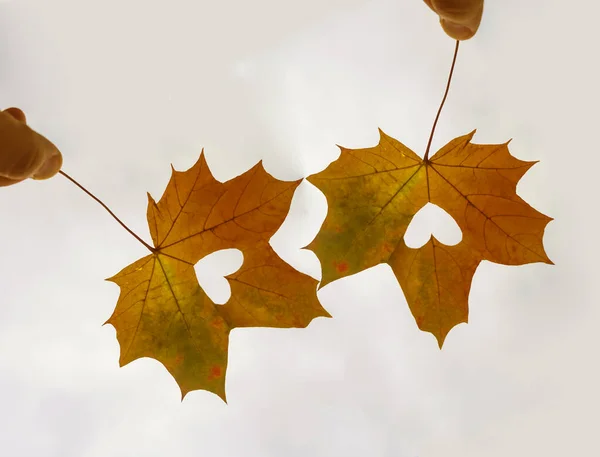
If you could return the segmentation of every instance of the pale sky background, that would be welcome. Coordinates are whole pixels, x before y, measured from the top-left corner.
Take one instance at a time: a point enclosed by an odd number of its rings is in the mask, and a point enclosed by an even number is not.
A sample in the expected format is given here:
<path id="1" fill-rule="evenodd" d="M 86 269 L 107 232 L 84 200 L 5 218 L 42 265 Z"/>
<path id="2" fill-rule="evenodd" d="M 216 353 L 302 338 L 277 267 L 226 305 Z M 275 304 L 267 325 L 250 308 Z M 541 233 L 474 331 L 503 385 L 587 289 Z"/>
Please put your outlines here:
<path id="1" fill-rule="evenodd" d="M 98 205 L 63 177 L 0 189 L 0 454 L 15 457 L 338 457 L 600 456 L 598 433 L 599 388 L 597 264 L 599 256 L 598 164 L 600 6 L 591 0 L 488 0 L 480 33 L 461 46 L 453 85 L 434 140 L 434 150 L 477 127 L 476 143 L 500 143 L 512 138 L 510 152 L 522 160 L 541 160 L 521 181 L 517 192 L 535 208 L 556 219 L 546 227 L 545 247 L 555 266 L 540 264 L 510 267 L 483 262 L 476 273 L 470 297 L 470 322 L 452 329 L 441 352 L 432 335 L 419 331 L 390 268 L 381 265 L 325 287 L 318 297 L 334 319 L 317 319 L 306 329 L 246 329 L 232 331 L 227 379 L 228 406 L 210 392 L 191 392 L 181 404 L 179 388 L 159 362 L 145 358 L 120 369 L 114 328 L 100 325 L 113 313 L 119 287 L 104 280 L 147 252 Z M 378 126 L 422 155 L 446 80 L 455 43 L 442 32 L 434 15 L 418 0 L 303 0 L 135 1 L 16 0 L 0 2 L 0 107 L 19 106 L 27 113 L 30 124 L 57 144 L 64 154 L 64 169 L 99 196 L 142 237 L 149 239 L 146 218 L 146 191 L 159 199 L 169 178 L 171 162 L 179 171 L 192 166 L 204 146 L 210 168 L 220 181 L 239 175 L 262 158 L 268 171 L 281 179 L 296 179 L 322 170 L 340 154 L 336 144 L 359 149 L 377 144 Z M 327 210 L 324 197 L 305 181 L 295 196 L 290 216 L 271 243 L 285 260 L 318 277 L 320 265 L 312 253 L 299 250 L 315 236 Z M 216 275 L 230 272 L 236 256 L 202 260 L 201 283 L 222 302 L 229 292 Z M 433 224 L 444 241 L 445 227 Z"/>

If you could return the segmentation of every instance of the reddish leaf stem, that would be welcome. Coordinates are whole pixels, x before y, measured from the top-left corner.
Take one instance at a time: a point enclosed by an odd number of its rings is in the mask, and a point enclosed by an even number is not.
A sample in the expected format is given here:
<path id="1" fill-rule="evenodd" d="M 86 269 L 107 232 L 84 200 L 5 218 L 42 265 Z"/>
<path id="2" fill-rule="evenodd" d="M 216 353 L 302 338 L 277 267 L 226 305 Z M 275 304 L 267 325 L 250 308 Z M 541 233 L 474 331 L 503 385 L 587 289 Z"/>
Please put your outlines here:
<path id="1" fill-rule="evenodd" d="M 424 161 L 428 163 L 429 157 L 429 153 L 432 141 L 438 120 L 448 94 L 456 61 L 460 42 L 459 40 L 456 40 L 456 43 L 451 67 L 446 86 L 445 92 L 434 121 L 424 156 Z"/>
<path id="2" fill-rule="evenodd" d="M 60 169 L 59 173 L 65 177 L 86 193 L 103 207 L 122 227 L 134 237 L 142 244 L 153 253 L 157 250 L 151 246 L 142 239 L 121 221 L 104 203 L 74 179 L 66 173 Z"/>

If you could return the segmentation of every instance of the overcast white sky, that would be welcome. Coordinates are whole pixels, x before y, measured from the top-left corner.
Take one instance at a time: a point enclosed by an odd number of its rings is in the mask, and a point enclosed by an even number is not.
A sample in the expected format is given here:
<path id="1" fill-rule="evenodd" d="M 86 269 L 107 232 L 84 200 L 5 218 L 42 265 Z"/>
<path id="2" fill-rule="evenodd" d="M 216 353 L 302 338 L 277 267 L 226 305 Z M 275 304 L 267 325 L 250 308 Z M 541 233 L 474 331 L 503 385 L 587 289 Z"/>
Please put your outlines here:
<path id="1" fill-rule="evenodd" d="M 541 160 L 520 182 L 518 193 L 537 209 L 555 218 L 546 229 L 545 246 L 555 266 L 537 264 L 511 268 L 484 262 L 476 273 L 470 297 L 470 323 L 452 329 L 441 352 L 431 334 L 419 332 L 391 270 L 383 265 L 326 286 L 318 295 L 333 319 L 316 319 L 306 330 L 245 329 L 232 332 L 227 380 L 228 406 L 209 392 L 191 392 L 181 404 L 178 386 L 158 361 L 142 359 L 120 369 L 114 328 L 101 325 L 113 311 L 120 290 L 105 280 L 146 252 L 94 202 L 62 177 L 0 189 L 0 454 L 17 457 L 186 457 L 206 455 L 222 457 L 474 457 L 600 455 L 597 427 L 599 407 L 597 261 L 598 257 L 598 128 L 600 103 L 597 23 L 600 7 L 590 0 L 542 0 L 488 1 L 479 35 L 461 46 L 453 86 L 434 140 L 434 151 L 451 139 L 477 128 L 476 143 L 500 143 L 512 138 L 511 153 L 522 160 Z M 171 162 L 180 171 L 194 164 L 203 146 L 216 178 L 226 180 L 245 171 L 262 158 L 268 171 L 281 179 L 296 179 L 321 170 L 340 154 L 335 144 L 356 148 L 377 144 L 378 126 L 422 155 L 445 83 L 454 45 L 442 32 L 433 14 L 418 0 L 218 0 L 110 0 L 99 2 L 67 0 L 0 0 L 0 107 L 19 106 L 27 113 L 30 124 L 52 140 L 64 151 L 64 169 L 98 195 L 139 234 L 147 239 L 146 190 L 159 199 L 169 178 Z M 294 199 L 291 215 L 273 241 L 276 250 L 295 267 L 319 276 L 319 263 L 311 253 L 299 250 L 315 236 L 327 209 L 323 195 L 304 182 Z M 203 270 L 201 282 L 223 302 L 228 290 L 215 275 L 232 270 L 225 255 Z M 433 224 L 443 238 L 446 228 Z"/>

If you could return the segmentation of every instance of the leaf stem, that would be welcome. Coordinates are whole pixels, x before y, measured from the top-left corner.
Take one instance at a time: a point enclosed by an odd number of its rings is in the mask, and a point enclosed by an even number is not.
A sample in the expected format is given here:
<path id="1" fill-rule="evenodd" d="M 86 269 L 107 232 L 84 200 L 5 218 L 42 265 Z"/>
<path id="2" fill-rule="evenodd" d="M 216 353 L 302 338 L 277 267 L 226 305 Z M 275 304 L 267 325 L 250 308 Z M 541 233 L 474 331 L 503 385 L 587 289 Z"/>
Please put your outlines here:
<path id="1" fill-rule="evenodd" d="M 122 227 L 134 237 L 142 244 L 153 253 L 156 252 L 156 249 L 148 244 L 129 228 L 99 199 L 74 179 L 66 173 L 60 169 L 59 173 L 65 177 L 86 193 L 103 207 Z"/>
<path id="2" fill-rule="evenodd" d="M 451 67 L 448 78 L 446 87 L 445 92 L 433 124 L 429 139 L 427 144 L 426 151 L 424 157 L 424 162 L 429 162 L 429 153 L 432 141 L 438 120 L 448 94 L 456 61 L 460 42 L 459 40 L 456 40 L 456 43 Z"/>

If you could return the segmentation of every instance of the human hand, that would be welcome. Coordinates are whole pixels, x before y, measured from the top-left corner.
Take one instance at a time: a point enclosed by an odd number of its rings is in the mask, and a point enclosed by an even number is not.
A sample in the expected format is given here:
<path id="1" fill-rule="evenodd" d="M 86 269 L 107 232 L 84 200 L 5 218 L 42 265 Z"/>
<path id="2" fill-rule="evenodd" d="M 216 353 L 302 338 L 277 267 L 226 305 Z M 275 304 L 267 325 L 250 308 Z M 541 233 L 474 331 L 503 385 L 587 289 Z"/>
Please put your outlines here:
<path id="1" fill-rule="evenodd" d="M 440 23 L 445 32 L 451 37 L 457 40 L 466 40 L 474 36 L 480 24 L 482 16 L 484 0 L 424 0 L 427 5 L 440 16 Z"/>
<path id="2" fill-rule="evenodd" d="M 62 165 L 62 155 L 56 146 L 50 141 L 27 126 L 25 114 L 19 108 L 9 108 L 0 112 L 0 187 L 14 184 L 29 178 L 38 180 L 50 178 L 58 172 Z"/>

